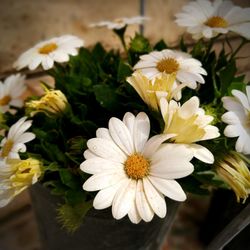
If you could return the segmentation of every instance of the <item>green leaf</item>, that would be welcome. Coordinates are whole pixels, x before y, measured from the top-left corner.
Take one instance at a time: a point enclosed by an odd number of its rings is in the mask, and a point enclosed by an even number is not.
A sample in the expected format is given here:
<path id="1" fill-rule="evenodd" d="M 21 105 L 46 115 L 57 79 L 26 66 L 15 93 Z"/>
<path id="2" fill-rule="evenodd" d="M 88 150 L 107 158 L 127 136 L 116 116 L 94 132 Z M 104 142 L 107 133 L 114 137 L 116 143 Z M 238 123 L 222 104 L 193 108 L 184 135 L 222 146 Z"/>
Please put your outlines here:
<path id="1" fill-rule="evenodd" d="M 229 86 L 232 82 L 237 71 L 236 65 L 235 61 L 231 61 L 221 72 L 220 70 L 219 76 L 221 84 L 220 91 L 222 96 L 225 95 Z"/>
<path id="2" fill-rule="evenodd" d="M 243 82 L 232 82 L 228 88 L 226 94 L 227 95 L 232 95 L 232 90 L 235 90 L 233 89 L 238 90 L 244 92 L 246 92 L 246 84 Z"/>
<path id="3" fill-rule="evenodd" d="M 117 81 L 125 81 L 127 77 L 131 75 L 132 74 L 132 70 L 130 66 L 131 65 L 129 65 L 121 60 L 120 60 L 118 68 L 117 79 Z"/>
<path id="4" fill-rule="evenodd" d="M 74 206 L 68 205 L 70 204 L 65 204 L 61 206 L 57 209 L 58 216 L 57 217 L 58 221 L 62 224 L 63 228 L 64 228 L 70 233 L 72 233 L 76 231 L 81 225 L 84 218 L 84 217 L 89 210 L 92 206 L 92 201 L 88 201 Z"/>
<path id="5" fill-rule="evenodd" d="M 59 173 L 60 174 L 60 178 L 63 184 L 73 189 L 77 189 L 79 188 L 78 181 L 75 175 L 73 175 L 69 169 L 61 169 Z"/>
<path id="6" fill-rule="evenodd" d="M 114 111 L 119 110 L 120 102 L 120 101 L 116 93 L 114 87 L 113 89 L 110 85 L 102 84 L 98 84 L 100 85 L 95 85 L 93 89 L 94 89 L 95 96 L 100 105 L 110 111 Z"/>
<path id="7" fill-rule="evenodd" d="M 160 51 L 168 48 L 168 47 L 164 40 L 161 40 L 157 42 L 153 48 L 153 50 L 157 50 Z"/>
<path id="8" fill-rule="evenodd" d="M 180 49 L 184 52 L 187 52 L 187 47 L 184 41 L 184 37 L 182 35 L 179 45 Z"/>
<path id="9" fill-rule="evenodd" d="M 84 200 L 85 200 L 85 198 L 86 194 L 82 188 L 78 189 L 80 190 L 74 190 L 70 189 L 67 191 L 66 191 L 65 195 L 66 203 L 67 203 L 72 206 L 74 206 L 80 203 Z"/>

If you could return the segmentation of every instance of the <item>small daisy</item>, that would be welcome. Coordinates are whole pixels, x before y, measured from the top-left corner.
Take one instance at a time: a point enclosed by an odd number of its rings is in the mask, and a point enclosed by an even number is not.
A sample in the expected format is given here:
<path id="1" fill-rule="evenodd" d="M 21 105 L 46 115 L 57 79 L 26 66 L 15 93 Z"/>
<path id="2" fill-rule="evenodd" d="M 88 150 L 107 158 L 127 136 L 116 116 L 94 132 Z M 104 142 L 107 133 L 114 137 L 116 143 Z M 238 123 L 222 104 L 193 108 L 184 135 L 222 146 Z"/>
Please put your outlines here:
<path id="1" fill-rule="evenodd" d="M 127 82 L 134 88 L 146 104 L 150 106 L 153 109 L 158 110 L 159 102 L 159 98 L 163 97 L 167 98 L 169 100 L 173 98 L 178 100 L 181 98 L 181 94 L 180 89 L 177 85 L 175 81 L 175 75 L 173 74 L 164 74 L 161 76 L 155 79 L 154 81 L 149 79 L 145 76 L 139 71 L 135 71 L 132 75 L 132 76 L 127 78 Z"/>
<path id="2" fill-rule="evenodd" d="M 109 29 L 116 29 L 116 30 L 124 28 L 127 25 L 138 24 L 142 24 L 144 21 L 149 19 L 148 17 L 138 16 L 134 17 L 126 18 L 128 17 L 114 19 L 113 21 L 103 21 L 96 23 L 90 24 L 90 27 L 106 27 Z"/>
<path id="3" fill-rule="evenodd" d="M 246 86 L 246 94 L 238 90 L 233 90 L 232 93 L 233 97 L 226 96 L 222 98 L 224 108 L 229 111 L 225 113 L 222 117 L 222 121 L 230 125 L 225 127 L 224 133 L 226 137 L 238 137 L 235 147 L 237 152 L 240 152 L 247 155 L 250 154 L 250 86 Z"/>
<path id="4" fill-rule="evenodd" d="M 172 100 L 168 103 L 165 98 L 160 98 L 160 106 L 161 112 L 165 123 L 164 134 L 177 134 L 173 137 L 170 140 L 176 143 L 185 144 L 193 151 L 195 157 L 200 160 L 207 163 L 212 164 L 214 161 L 214 157 L 212 153 L 206 148 L 200 145 L 196 144 L 196 142 L 215 138 L 219 136 L 219 131 L 217 127 L 208 124 L 212 123 L 213 117 L 205 114 L 205 111 L 201 108 L 199 108 L 199 100 L 197 97 L 193 97 L 186 101 L 182 106 L 178 103 Z"/>
<path id="5" fill-rule="evenodd" d="M 27 117 L 23 117 L 10 127 L 7 137 L 3 138 L 0 144 L 1 149 L 0 152 L 0 157 L 4 158 L 6 157 L 10 159 L 18 159 L 20 158 L 18 152 L 25 152 L 26 148 L 25 143 L 29 142 L 35 138 L 35 134 L 30 132 L 24 132 L 26 131 L 31 127 L 32 123 L 32 121 L 26 121 Z"/>
<path id="6" fill-rule="evenodd" d="M 176 23 L 180 26 L 187 27 L 187 31 L 192 34 L 194 39 L 199 39 L 203 37 L 208 38 L 214 37 L 219 34 L 224 34 L 230 31 L 237 33 L 245 38 L 250 39 L 250 8 L 243 8 L 236 6 L 230 1 L 226 1 L 216 0 L 212 2 L 205 0 L 196 0 L 198 1 L 193 1 L 183 7 L 183 12 L 176 15 Z"/>
<path id="7" fill-rule="evenodd" d="M 29 158 L 25 160 L 16 159 L 8 160 L 7 161 L 3 160 L 0 161 L 0 207 L 6 206 L 14 197 L 20 193 L 25 189 L 31 185 L 37 182 L 41 174 L 41 162 L 35 159 Z"/>
<path id="8" fill-rule="evenodd" d="M 171 143 L 161 144 L 174 135 L 157 135 L 149 139 L 150 127 L 149 117 L 144 113 L 139 113 L 136 117 L 130 113 L 126 113 L 122 121 L 114 117 L 109 120 L 109 129 L 103 128 L 99 128 L 96 133 L 98 138 L 89 139 L 87 143 L 88 148 L 84 153 L 85 160 L 80 167 L 82 171 L 93 175 L 83 184 L 83 189 L 87 191 L 95 191 L 100 190 L 93 201 L 94 208 L 99 209 L 104 209 L 112 205 L 112 213 L 115 219 L 120 219 L 127 215 L 133 223 L 139 223 L 141 219 L 147 222 L 151 221 L 155 214 L 162 218 L 166 216 L 166 205 L 164 195 L 176 201 L 184 201 L 186 196 L 180 185 L 174 179 L 185 177 L 193 172 L 193 165 L 189 162 L 192 158 L 192 154 L 186 146 Z"/>
<path id="9" fill-rule="evenodd" d="M 205 82 L 202 76 L 207 74 L 205 70 L 201 66 L 201 62 L 193 58 L 192 58 L 190 54 L 178 51 L 166 49 L 161 51 L 154 51 L 148 54 L 140 56 L 140 60 L 134 67 L 134 69 L 139 69 L 145 75 L 150 79 L 154 79 L 160 76 L 164 73 L 167 74 L 176 74 L 176 79 L 178 83 L 184 84 L 190 88 L 194 89 L 197 87 L 197 83 L 203 83 Z"/>
<path id="10" fill-rule="evenodd" d="M 52 69 L 54 62 L 63 63 L 69 61 L 69 55 L 76 56 L 78 53 L 78 48 L 82 47 L 84 44 L 83 40 L 75 36 L 71 35 L 65 35 L 60 37 L 56 37 L 49 40 L 40 42 L 32 48 L 22 54 L 14 64 L 14 67 L 19 70 L 27 66 L 31 70 L 35 69 L 41 64 L 44 70 Z"/>
<path id="11" fill-rule="evenodd" d="M 25 77 L 20 74 L 14 74 L 16 75 L 12 75 L 5 79 L 4 83 L 0 81 L 0 112 L 4 113 L 8 111 L 14 114 L 15 110 L 11 108 L 11 106 L 19 108 L 23 106 L 23 101 L 21 97 L 24 93 L 26 90 L 26 86 L 24 83 Z"/>

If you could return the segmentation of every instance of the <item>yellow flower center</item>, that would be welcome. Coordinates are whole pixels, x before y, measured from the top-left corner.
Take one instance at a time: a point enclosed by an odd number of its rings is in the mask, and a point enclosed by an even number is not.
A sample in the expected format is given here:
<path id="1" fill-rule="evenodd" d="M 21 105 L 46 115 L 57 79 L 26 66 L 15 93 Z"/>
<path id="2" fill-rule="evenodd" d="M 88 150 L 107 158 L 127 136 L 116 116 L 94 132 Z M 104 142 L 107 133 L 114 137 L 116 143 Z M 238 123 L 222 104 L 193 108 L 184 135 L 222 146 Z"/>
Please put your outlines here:
<path id="1" fill-rule="evenodd" d="M 226 28 L 228 26 L 228 22 L 223 18 L 219 16 L 212 16 L 214 17 L 210 17 L 205 23 L 205 25 L 206 25 L 212 28 Z"/>
<path id="2" fill-rule="evenodd" d="M 42 47 L 38 49 L 40 50 L 38 50 L 40 54 L 48 54 L 52 52 L 58 48 L 57 44 L 53 43 L 49 43 L 45 45 Z"/>
<path id="3" fill-rule="evenodd" d="M 129 156 L 124 165 L 125 165 L 124 168 L 126 173 L 128 177 L 136 180 L 141 179 L 148 175 L 149 173 L 149 168 L 150 164 L 148 160 L 143 156 L 140 154 L 139 154 L 136 153 L 130 156 Z"/>
<path id="4" fill-rule="evenodd" d="M 176 73 L 178 71 L 179 67 L 179 63 L 173 58 L 165 58 L 158 62 L 156 67 L 158 70 L 158 71 L 167 73 L 168 74 Z"/>
<path id="5" fill-rule="evenodd" d="M 0 99 L 0 106 L 3 106 L 9 104 L 10 100 L 11 102 L 11 97 L 8 95 L 4 96 L 4 97 Z"/>
<path id="6" fill-rule="evenodd" d="M 11 140 L 7 140 L 3 146 L 2 148 L 1 157 L 7 157 L 13 146 L 14 142 Z"/>

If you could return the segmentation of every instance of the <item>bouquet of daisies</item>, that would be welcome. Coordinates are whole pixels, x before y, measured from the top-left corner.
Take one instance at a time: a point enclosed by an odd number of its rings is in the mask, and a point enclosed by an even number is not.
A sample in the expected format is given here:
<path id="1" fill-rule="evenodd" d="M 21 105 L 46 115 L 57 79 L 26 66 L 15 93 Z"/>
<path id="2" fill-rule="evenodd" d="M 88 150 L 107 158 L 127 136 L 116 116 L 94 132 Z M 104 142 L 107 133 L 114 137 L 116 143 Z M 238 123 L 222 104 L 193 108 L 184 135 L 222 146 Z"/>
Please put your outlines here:
<path id="1" fill-rule="evenodd" d="M 111 21 L 105 21 L 91 25 L 112 29 L 121 41 L 124 48 L 122 52 L 114 50 L 107 51 L 99 42 L 93 48 L 85 48 L 83 40 L 70 34 L 41 42 L 21 55 L 13 66 L 19 70 L 27 67 L 31 70 L 41 68 L 54 79 L 54 86 L 49 85 L 45 82 L 41 83 L 43 91 L 42 95 L 26 95 L 25 75 L 19 73 L 8 77 L 0 84 L 1 147 L 0 152 L 0 207 L 4 206 L 25 189 L 38 181 L 50 190 L 52 195 L 61 196 L 61 203 L 58 208 L 58 218 L 70 230 L 75 230 L 80 224 L 86 213 L 92 206 L 96 209 L 103 209 L 111 207 L 114 219 L 121 219 L 127 215 L 132 223 L 149 222 L 156 215 L 162 218 L 166 216 L 167 208 L 165 197 L 181 202 L 186 199 L 186 193 L 208 194 L 212 190 L 218 188 L 228 188 L 234 190 L 238 202 L 248 199 L 250 187 L 250 173 L 248 168 L 250 149 L 250 87 L 244 80 L 244 75 L 238 75 L 236 63 L 239 50 L 250 41 L 250 8 L 241 8 L 233 5 L 231 1 L 213 1 L 197 0 L 187 4 L 180 13 L 176 15 L 176 23 L 186 28 L 196 41 L 192 46 L 188 46 L 182 37 L 178 50 L 171 48 L 162 40 L 153 45 L 142 34 L 136 34 L 127 44 L 124 39 L 127 25 L 144 22 L 145 17 L 122 18 Z M 237 33 L 242 41 L 237 48 L 231 47 L 229 36 L 231 32 Z M 221 43 L 220 51 L 215 52 L 214 43 Z"/>

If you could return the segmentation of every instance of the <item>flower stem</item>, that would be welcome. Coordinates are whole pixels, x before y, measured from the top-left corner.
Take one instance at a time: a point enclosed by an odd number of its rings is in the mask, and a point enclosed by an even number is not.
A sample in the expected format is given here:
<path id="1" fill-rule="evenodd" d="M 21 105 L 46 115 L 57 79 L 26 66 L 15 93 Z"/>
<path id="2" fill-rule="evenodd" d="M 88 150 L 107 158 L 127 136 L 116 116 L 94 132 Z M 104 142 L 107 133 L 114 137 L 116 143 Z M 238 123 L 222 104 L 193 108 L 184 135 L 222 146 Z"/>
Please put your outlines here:
<path id="1" fill-rule="evenodd" d="M 249 41 L 244 38 L 242 38 L 242 40 L 240 44 L 236 50 L 232 53 L 229 61 L 231 61 L 241 49 L 244 45 L 248 43 Z"/>

